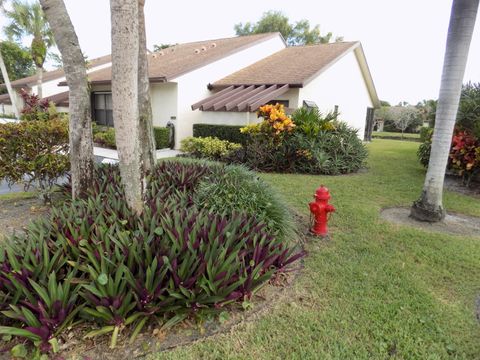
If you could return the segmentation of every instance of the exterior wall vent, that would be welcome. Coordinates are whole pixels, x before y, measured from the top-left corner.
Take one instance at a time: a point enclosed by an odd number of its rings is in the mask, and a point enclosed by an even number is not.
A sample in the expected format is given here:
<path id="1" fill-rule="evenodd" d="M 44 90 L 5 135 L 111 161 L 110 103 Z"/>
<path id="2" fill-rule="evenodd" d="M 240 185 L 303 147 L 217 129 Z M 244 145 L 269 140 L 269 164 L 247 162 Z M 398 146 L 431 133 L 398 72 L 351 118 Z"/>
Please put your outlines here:
<path id="1" fill-rule="evenodd" d="M 214 48 L 218 45 L 216 43 L 212 43 L 210 46 L 212 48 Z"/>
<path id="2" fill-rule="evenodd" d="M 194 52 L 196 54 L 200 53 L 200 50 L 199 49 L 195 49 Z"/>

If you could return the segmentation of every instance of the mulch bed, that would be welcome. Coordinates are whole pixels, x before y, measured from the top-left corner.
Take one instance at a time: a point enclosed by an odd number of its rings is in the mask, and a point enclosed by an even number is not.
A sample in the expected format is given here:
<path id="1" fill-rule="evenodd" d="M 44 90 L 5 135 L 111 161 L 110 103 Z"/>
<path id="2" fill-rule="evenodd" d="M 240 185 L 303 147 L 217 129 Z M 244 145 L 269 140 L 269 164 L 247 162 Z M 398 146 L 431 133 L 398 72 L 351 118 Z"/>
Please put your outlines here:
<path id="1" fill-rule="evenodd" d="M 43 202 L 37 198 L 25 198 L 27 199 L 6 200 L 0 201 L 0 240 L 14 233 L 25 229 L 29 222 L 47 213 L 49 208 L 43 204 Z"/>

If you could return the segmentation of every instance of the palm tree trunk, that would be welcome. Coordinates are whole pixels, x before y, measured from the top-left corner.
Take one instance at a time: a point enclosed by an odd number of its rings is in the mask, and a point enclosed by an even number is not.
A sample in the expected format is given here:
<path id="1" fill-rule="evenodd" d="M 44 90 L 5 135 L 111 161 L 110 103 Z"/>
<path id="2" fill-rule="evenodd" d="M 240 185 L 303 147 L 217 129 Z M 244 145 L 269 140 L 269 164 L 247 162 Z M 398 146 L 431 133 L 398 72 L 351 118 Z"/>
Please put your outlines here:
<path id="1" fill-rule="evenodd" d="M 0 70 L 10 98 L 13 111 L 17 119 L 20 119 L 20 112 L 17 103 L 16 95 L 13 90 L 11 84 L 1 51 L 0 52 Z M 2 45 L 2 42 L 0 42 L 0 49 Z"/>
<path id="2" fill-rule="evenodd" d="M 42 85 L 43 83 L 43 68 L 41 67 L 37 67 L 37 94 L 40 99 L 44 98 L 43 97 Z"/>
<path id="3" fill-rule="evenodd" d="M 112 62 L 112 88 L 113 116 L 122 182 L 125 191 L 127 204 L 132 210 L 138 214 L 142 212 L 143 200 L 142 165 L 139 138 L 138 81 L 139 36 L 138 25 L 138 0 L 110 0 L 111 14 Z"/>
<path id="4" fill-rule="evenodd" d="M 474 28 L 476 16 L 478 10 L 479 0 L 453 0 L 449 27 L 437 110 L 430 159 L 423 189 L 420 199 L 413 203 L 411 210 L 411 216 L 417 220 L 433 222 L 444 220 L 445 212 L 442 201 L 445 173 L 448 160 L 464 74 L 471 40 Z"/>
<path id="5" fill-rule="evenodd" d="M 90 188 L 94 178 L 93 144 L 91 111 L 90 92 L 87 79 L 86 64 L 73 26 L 63 0 L 40 0 L 43 10 L 53 32 L 58 47 L 61 53 L 67 82 L 69 87 L 69 131 L 72 186 L 72 195 L 75 199 Z"/>
<path id="6" fill-rule="evenodd" d="M 145 0 L 138 0 L 138 22 L 139 42 L 138 65 L 138 101 L 139 111 L 140 133 L 140 142 L 142 162 L 143 176 L 153 168 L 155 160 L 155 143 L 153 131 L 152 113 L 148 71 L 148 64 L 146 42 L 145 20 L 144 13 L 144 8 Z"/>

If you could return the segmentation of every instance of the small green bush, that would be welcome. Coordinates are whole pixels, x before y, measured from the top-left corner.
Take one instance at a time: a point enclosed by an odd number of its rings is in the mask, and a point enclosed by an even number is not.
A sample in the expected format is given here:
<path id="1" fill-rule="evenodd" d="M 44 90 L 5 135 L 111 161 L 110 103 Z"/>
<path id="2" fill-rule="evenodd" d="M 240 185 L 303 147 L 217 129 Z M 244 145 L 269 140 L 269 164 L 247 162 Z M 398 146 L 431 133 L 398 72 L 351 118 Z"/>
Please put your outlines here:
<path id="1" fill-rule="evenodd" d="M 427 141 L 427 140 L 431 139 L 433 132 L 433 128 L 427 127 L 422 127 L 420 130 L 420 141 L 423 142 Z"/>
<path id="2" fill-rule="evenodd" d="M 103 129 L 99 130 L 96 129 L 94 132 L 94 142 L 101 146 L 109 148 L 116 149 L 115 130 L 114 128 L 110 127 L 104 127 Z"/>
<path id="3" fill-rule="evenodd" d="M 50 200 L 51 191 L 57 179 L 65 175 L 69 168 L 69 148 L 68 125 L 66 120 L 55 119 L 53 120 L 31 121 L 23 121 L 16 123 L 0 124 L 0 180 L 4 180 L 9 184 L 24 183 L 26 189 L 32 185 L 37 186 L 44 201 Z"/>
<path id="4" fill-rule="evenodd" d="M 103 147 L 111 148 L 116 150 L 115 129 L 112 127 L 100 126 L 94 123 L 92 130 L 94 138 L 94 142 Z M 156 146 L 156 149 L 161 149 L 169 147 L 169 129 L 165 127 L 153 127 Z"/>
<path id="5" fill-rule="evenodd" d="M 155 127 L 153 128 L 154 132 L 154 136 L 156 145 L 156 149 L 160 149 L 169 148 L 170 146 L 170 129 L 166 127 Z"/>
<path id="6" fill-rule="evenodd" d="M 231 165 L 214 172 L 209 178 L 209 181 L 204 181 L 200 183 L 197 191 L 194 196 L 194 200 L 199 208 L 205 208 L 217 213 L 230 213 L 236 211 L 244 212 L 262 222 L 266 224 L 267 228 L 272 231 L 279 234 L 283 238 L 288 238 L 292 236 L 293 222 L 291 216 L 284 204 L 277 196 L 268 185 L 252 172 L 241 166 Z"/>
<path id="7" fill-rule="evenodd" d="M 240 129 L 244 126 L 226 125 L 200 124 L 193 124 L 193 137 L 215 137 L 219 139 L 228 141 L 234 143 L 245 145 L 247 140 L 247 135 L 240 132 Z"/>
<path id="8" fill-rule="evenodd" d="M 187 137 L 181 141 L 181 151 L 182 151 L 194 157 L 200 158 L 204 158 L 212 160 L 220 160 L 228 156 L 233 152 L 241 148 L 243 146 L 225 140 L 221 140 L 217 138 L 209 137 L 201 138 L 203 137 Z"/>

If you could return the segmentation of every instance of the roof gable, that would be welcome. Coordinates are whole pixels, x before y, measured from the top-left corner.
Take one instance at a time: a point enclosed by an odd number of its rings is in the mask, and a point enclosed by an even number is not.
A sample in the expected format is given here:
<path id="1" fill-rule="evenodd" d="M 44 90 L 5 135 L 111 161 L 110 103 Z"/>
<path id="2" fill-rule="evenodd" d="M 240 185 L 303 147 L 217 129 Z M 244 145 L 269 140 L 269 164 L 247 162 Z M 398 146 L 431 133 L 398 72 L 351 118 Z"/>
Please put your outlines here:
<path id="1" fill-rule="evenodd" d="M 379 101 L 363 50 L 361 46 L 360 42 L 338 42 L 334 43 L 303 46 L 295 46 L 286 48 L 211 84 L 209 88 L 215 88 L 220 89 L 231 86 L 267 85 L 286 84 L 290 87 L 303 87 L 346 55 L 353 51 L 357 60 L 369 94 L 375 107 L 379 106 Z"/>

